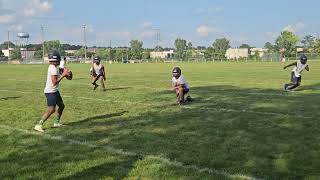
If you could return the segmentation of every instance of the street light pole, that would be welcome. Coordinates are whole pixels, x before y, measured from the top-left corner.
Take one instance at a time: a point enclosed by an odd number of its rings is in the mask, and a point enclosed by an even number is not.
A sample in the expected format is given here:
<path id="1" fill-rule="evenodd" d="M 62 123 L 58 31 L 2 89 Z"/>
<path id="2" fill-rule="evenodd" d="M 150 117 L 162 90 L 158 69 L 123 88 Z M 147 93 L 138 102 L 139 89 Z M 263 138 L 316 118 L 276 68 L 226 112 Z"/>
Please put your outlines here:
<path id="1" fill-rule="evenodd" d="M 85 58 L 85 62 L 87 59 L 87 53 L 86 40 L 86 25 L 84 24 L 82 25 L 84 36 L 84 44 Z"/>
<path id="2" fill-rule="evenodd" d="M 45 43 L 44 38 L 44 28 L 45 27 L 41 26 L 41 31 L 42 45 L 42 49 L 43 61 L 44 59 L 45 54 L 44 43 Z"/>
<path id="3" fill-rule="evenodd" d="M 10 59 L 10 31 L 9 30 L 7 31 L 8 35 L 7 33 L 8 38 L 7 36 L 8 40 L 7 44 L 8 46 L 8 59 Z"/>

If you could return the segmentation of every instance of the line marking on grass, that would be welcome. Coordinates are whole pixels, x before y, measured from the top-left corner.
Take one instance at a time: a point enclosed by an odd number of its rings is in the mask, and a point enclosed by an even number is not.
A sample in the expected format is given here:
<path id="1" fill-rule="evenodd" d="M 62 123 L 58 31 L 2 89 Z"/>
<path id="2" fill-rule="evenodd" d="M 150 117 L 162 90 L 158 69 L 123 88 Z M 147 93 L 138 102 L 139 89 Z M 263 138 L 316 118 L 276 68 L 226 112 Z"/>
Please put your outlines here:
<path id="1" fill-rule="evenodd" d="M 200 173 L 208 173 L 214 175 L 222 175 L 229 178 L 241 178 L 245 179 L 256 180 L 261 179 L 255 177 L 239 174 L 233 174 L 229 173 L 226 171 L 221 171 L 205 167 L 205 168 L 198 167 L 197 165 L 185 165 L 184 163 L 177 161 L 173 161 L 167 158 L 165 158 L 153 155 L 145 155 L 133 152 L 127 151 L 121 149 L 117 149 L 109 145 L 107 145 L 101 146 L 90 143 L 63 137 L 64 136 L 55 136 L 43 133 L 17 128 L 5 125 L 0 125 L 0 128 L 11 131 L 17 131 L 26 134 L 41 136 L 50 140 L 58 141 L 63 142 L 74 145 L 78 145 L 85 146 L 91 148 L 101 148 L 107 151 L 107 152 L 114 153 L 127 156 L 142 157 L 148 159 L 155 159 L 160 161 L 165 164 L 177 167 L 177 168 L 186 169 L 190 169 Z"/>
<path id="2" fill-rule="evenodd" d="M 205 107 L 198 107 L 200 108 L 195 107 L 195 108 L 187 106 L 180 106 L 183 108 L 188 109 L 207 110 L 212 110 L 218 112 L 228 112 L 247 113 L 257 114 L 268 115 L 273 115 L 290 116 L 294 116 L 298 118 L 308 119 L 312 119 L 315 117 L 309 116 L 305 116 L 294 114 L 287 114 L 279 112 L 265 112 L 257 111 L 246 109 L 235 109 L 225 108 Z M 97 98 L 84 97 L 80 96 L 74 96 L 64 95 L 61 97 L 70 98 L 74 98 L 88 100 L 96 101 L 109 102 L 124 103 L 135 104 L 139 104 L 144 105 L 153 106 L 153 104 L 143 102 L 139 102 L 125 101 L 112 100 Z M 0 90 L 1 91 L 10 92 L 10 91 L 22 93 L 27 94 L 37 93 L 38 92 L 28 92 L 13 90 Z M 160 106 L 164 106 L 166 105 L 162 105 Z M 42 94 L 43 93 L 38 93 L 40 94 Z"/>

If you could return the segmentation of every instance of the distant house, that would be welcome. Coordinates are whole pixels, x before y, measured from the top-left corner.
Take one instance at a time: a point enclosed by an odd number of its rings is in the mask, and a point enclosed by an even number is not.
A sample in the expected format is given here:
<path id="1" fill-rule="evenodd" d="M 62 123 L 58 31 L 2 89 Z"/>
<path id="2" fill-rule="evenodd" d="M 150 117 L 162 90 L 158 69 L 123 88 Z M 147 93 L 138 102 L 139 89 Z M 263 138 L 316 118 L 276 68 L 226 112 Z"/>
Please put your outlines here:
<path id="1" fill-rule="evenodd" d="M 249 53 L 247 48 L 230 48 L 226 51 L 226 54 L 225 55 L 227 59 L 232 59 L 247 58 L 249 57 Z"/>
<path id="2" fill-rule="evenodd" d="M 173 58 L 174 56 L 174 51 L 172 50 L 168 51 L 154 51 L 150 52 L 150 58 L 154 59 L 157 58 L 164 59 L 169 58 Z"/>
<path id="3" fill-rule="evenodd" d="M 9 50 L 7 49 L 3 49 L 2 52 L 4 55 L 4 56 L 9 57 L 9 56 L 11 52 L 11 51 L 15 50 L 13 48 L 9 48 Z"/>
<path id="4" fill-rule="evenodd" d="M 251 48 L 250 51 L 251 52 L 250 55 L 255 55 L 257 52 L 259 55 L 259 57 L 263 57 L 263 56 L 268 50 L 269 49 L 261 48 Z"/>

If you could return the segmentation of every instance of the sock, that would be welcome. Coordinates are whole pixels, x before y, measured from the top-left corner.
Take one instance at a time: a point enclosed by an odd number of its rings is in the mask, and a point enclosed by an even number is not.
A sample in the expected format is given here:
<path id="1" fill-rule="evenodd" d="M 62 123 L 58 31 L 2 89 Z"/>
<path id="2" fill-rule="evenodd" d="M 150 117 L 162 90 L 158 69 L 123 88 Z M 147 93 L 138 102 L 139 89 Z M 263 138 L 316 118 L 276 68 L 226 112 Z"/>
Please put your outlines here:
<path id="1" fill-rule="evenodd" d="M 60 124 L 60 118 L 59 117 L 55 117 L 54 119 L 54 123 L 58 124 L 59 122 Z"/>
<path id="2" fill-rule="evenodd" d="M 38 125 L 43 125 L 45 121 L 42 117 L 41 119 L 38 123 Z"/>

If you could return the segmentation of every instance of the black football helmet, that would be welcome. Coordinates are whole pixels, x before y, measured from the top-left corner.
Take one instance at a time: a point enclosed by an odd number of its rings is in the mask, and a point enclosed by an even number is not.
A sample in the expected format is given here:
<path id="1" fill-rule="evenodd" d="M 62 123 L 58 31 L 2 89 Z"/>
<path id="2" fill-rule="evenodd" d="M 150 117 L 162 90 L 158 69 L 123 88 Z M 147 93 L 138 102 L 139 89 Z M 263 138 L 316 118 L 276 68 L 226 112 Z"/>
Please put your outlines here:
<path id="1" fill-rule="evenodd" d="M 50 51 L 48 54 L 49 63 L 50 62 L 58 62 L 56 61 L 60 62 L 61 61 L 61 57 L 59 52 L 57 51 Z"/>
<path id="2" fill-rule="evenodd" d="M 300 61 L 302 64 L 306 64 L 307 62 L 307 56 L 303 54 L 303 55 L 300 56 Z"/>

